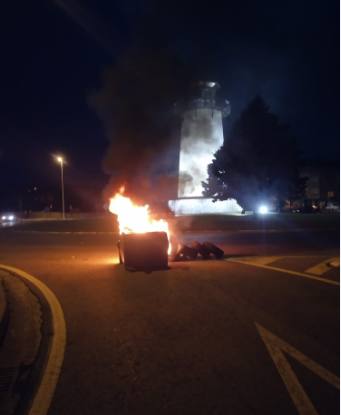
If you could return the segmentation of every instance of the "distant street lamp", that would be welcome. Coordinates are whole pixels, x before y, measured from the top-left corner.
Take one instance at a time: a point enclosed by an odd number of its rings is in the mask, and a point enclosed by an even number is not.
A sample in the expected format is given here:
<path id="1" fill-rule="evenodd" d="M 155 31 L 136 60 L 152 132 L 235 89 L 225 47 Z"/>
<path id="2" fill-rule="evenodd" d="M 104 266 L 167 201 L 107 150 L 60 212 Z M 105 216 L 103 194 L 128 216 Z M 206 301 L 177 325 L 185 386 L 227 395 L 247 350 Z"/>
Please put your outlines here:
<path id="1" fill-rule="evenodd" d="M 65 206 L 64 187 L 64 176 L 63 169 L 65 161 L 63 157 L 61 156 L 56 156 L 55 158 L 58 163 L 60 164 L 61 170 L 61 188 L 62 206 L 62 219 L 65 219 Z"/>

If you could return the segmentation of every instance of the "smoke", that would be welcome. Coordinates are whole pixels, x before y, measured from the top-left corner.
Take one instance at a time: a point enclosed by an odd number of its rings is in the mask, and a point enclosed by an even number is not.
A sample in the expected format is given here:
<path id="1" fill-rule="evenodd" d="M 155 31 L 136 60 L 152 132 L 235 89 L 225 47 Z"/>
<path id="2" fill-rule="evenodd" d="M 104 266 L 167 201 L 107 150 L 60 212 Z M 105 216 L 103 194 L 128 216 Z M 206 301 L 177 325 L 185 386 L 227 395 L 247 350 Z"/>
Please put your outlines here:
<path id="1" fill-rule="evenodd" d="M 178 197 L 198 197 L 202 196 L 203 190 L 202 182 L 206 181 L 208 177 L 208 165 L 212 162 L 215 152 L 222 146 L 224 139 L 223 135 L 222 116 L 219 110 L 206 108 L 204 109 L 196 109 L 186 112 L 182 129 L 182 135 L 179 168 L 180 166 L 179 188 Z"/>
<path id="2" fill-rule="evenodd" d="M 167 199 L 176 194 L 176 178 L 178 167 L 178 160 L 181 118 L 181 114 L 176 108 L 186 96 L 188 86 L 191 82 L 191 71 L 178 60 L 169 54 L 159 50 L 139 50 L 128 52 L 116 65 L 106 68 L 103 74 L 101 87 L 91 95 L 89 100 L 102 122 L 109 143 L 103 162 L 103 170 L 111 177 L 105 192 L 105 197 L 114 193 L 119 186 L 125 185 L 127 193 L 143 200 L 158 199 L 160 194 Z"/>

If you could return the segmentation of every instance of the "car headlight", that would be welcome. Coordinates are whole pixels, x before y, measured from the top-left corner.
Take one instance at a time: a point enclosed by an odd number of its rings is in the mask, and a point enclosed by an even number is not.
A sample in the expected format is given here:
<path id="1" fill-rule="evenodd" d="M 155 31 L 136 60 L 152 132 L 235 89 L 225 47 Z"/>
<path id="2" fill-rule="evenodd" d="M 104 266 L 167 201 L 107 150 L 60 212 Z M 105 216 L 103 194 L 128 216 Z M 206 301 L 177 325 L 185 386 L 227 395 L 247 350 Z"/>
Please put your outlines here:
<path id="1" fill-rule="evenodd" d="M 8 218 L 9 221 L 13 221 L 15 218 L 15 216 L 13 215 L 9 215 Z"/>
<path id="2" fill-rule="evenodd" d="M 7 217 L 4 215 L 0 218 L 3 220 L 6 220 Z"/>

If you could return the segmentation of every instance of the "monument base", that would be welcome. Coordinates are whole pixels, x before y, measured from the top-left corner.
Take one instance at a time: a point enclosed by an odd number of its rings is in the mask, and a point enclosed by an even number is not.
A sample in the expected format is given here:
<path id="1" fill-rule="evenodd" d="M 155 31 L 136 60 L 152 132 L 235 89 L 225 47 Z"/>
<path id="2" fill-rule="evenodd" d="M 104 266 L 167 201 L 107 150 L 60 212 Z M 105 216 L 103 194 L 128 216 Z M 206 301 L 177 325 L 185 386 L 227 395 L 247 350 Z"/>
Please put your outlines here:
<path id="1" fill-rule="evenodd" d="M 242 212 L 242 208 L 238 204 L 235 199 L 230 199 L 223 201 L 217 201 L 215 202 L 210 198 L 197 197 L 199 198 L 184 198 L 172 200 L 168 200 L 168 205 L 171 210 L 176 216 L 187 215 L 215 214 L 227 214 L 225 215 L 234 214 L 239 214 Z"/>

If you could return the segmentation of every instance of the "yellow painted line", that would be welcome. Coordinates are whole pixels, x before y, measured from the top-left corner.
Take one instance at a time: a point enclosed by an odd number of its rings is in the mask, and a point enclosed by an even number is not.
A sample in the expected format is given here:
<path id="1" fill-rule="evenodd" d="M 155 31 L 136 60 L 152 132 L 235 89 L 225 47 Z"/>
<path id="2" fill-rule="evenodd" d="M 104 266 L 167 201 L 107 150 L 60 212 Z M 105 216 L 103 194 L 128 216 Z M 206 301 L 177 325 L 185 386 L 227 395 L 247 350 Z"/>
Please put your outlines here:
<path id="1" fill-rule="evenodd" d="M 301 277 L 322 282 L 327 284 L 339 286 L 339 282 L 316 276 L 300 272 L 284 269 L 272 266 L 259 264 L 259 263 L 251 261 L 244 261 L 241 259 L 234 259 L 228 258 L 230 259 L 226 259 L 226 261 L 236 263 L 238 263 L 261 268 L 275 271 L 287 274 Z"/>
<path id="2" fill-rule="evenodd" d="M 321 275 L 331 270 L 331 266 L 329 264 L 338 260 L 337 256 L 323 261 L 317 264 L 316 265 L 305 270 L 306 273 L 317 275 Z"/>
<path id="3" fill-rule="evenodd" d="M 319 415 L 299 381 L 284 353 L 290 355 L 315 374 L 339 390 L 339 378 L 335 375 L 308 357 L 298 350 L 257 323 L 255 323 L 258 331 L 282 379 L 297 410 L 300 415 Z"/>
<path id="4" fill-rule="evenodd" d="M 43 282 L 29 274 L 19 269 L 13 267 L 0 264 L 0 268 L 16 275 L 30 282 L 39 290 L 46 300 L 50 309 L 52 317 L 52 333 L 49 348 L 49 353 L 44 372 L 39 385 L 28 414 L 31 415 L 43 415 L 47 414 L 55 389 L 59 376 L 63 362 L 66 339 L 66 327 L 63 312 L 60 303 L 54 294 Z"/>

